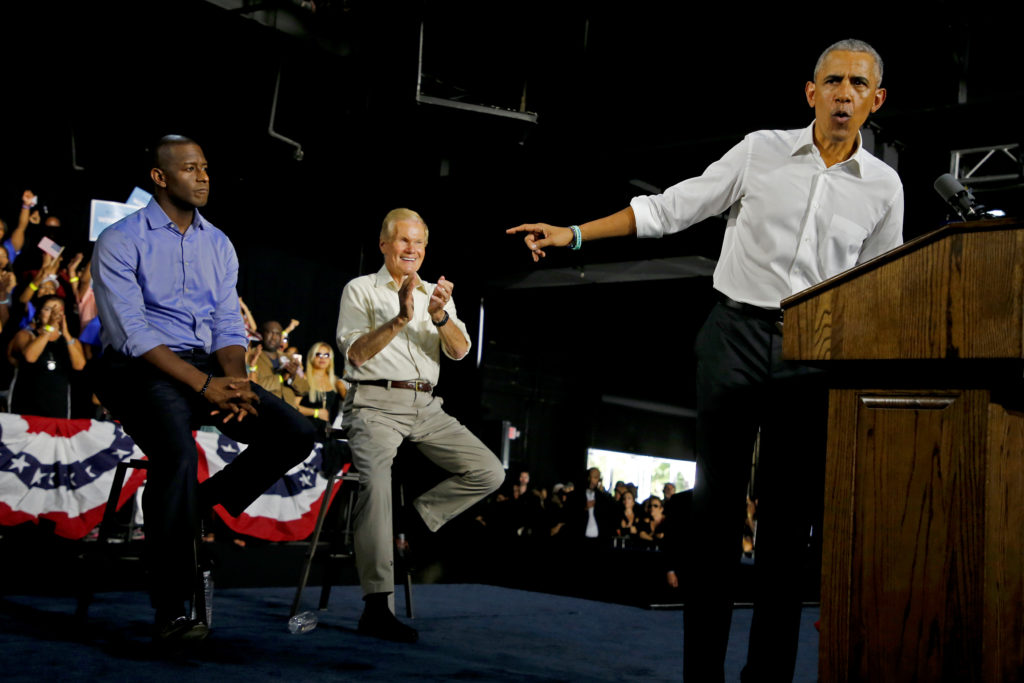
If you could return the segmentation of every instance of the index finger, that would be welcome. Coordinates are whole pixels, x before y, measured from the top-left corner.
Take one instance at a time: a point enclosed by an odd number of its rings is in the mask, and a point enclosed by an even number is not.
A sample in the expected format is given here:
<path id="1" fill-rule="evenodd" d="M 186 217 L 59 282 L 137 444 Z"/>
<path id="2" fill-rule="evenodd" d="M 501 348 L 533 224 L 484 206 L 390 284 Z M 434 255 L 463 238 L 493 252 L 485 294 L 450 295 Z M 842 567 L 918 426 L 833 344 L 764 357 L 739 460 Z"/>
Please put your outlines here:
<path id="1" fill-rule="evenodd" d="M 538 224 L 523 224 L 506 230 L 506 234 L 515 234 L 521 232 L 543 232 L 542 227 Z"/>

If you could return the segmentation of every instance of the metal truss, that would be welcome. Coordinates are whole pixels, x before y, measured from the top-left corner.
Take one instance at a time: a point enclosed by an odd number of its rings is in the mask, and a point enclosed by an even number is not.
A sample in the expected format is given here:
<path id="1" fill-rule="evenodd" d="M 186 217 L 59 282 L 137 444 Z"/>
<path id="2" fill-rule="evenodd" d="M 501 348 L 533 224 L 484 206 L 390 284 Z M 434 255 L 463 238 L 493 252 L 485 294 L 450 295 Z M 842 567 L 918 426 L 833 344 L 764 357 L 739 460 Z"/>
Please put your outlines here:
<path id="1" fill-rule="evenodd" d="M 1022 157 L 1019 144 L 1015 144 L 996 145 L 951 151 L 951 166 L 950 173 L 964 185 L 1005 181 L 1024 181 L 1024 157 Z M 1004 170 L 1007 156 L 1017 171 L 1011 173 L 1001 172 L 983 173 L 1002 161 Z"/>

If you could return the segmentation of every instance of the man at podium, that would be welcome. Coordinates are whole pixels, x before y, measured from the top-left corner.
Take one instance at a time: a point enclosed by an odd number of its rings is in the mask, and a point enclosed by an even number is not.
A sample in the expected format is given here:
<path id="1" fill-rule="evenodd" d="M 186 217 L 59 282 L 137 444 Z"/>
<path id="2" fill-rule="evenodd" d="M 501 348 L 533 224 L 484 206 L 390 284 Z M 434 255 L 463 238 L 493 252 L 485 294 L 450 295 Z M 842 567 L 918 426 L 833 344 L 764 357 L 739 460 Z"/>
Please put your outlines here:
<path id="1" fill-rule="evenodd" d="M 863 148 L 859 128 L 886 100 L 882 59 L 869 44 L 853 39 L 834 43 L 821 54 L 804 92 L 815 118 L 805 129 L 752 132 L 700 175 L 672 186 L 661 195 L 635 197 L 627 208 L 598 220 L 566 227 L 537 224 L 520 225 L 506 232 L 523 236 L 535 262 L 552 246 L 579 250 L 585 241 L 616 236 L 657 237 L 679 231 L 728 210 L 728 222 L 713 282 L 718 300 L 697 338 L 697 477 L 692 510 L 692 536 L 687 549 L 695 564 L 684 616 L 684 678 L 693 681 L 722 681 L 732 606 L 731 590 L 740 553 L 745 496 L 755 438 L 760 430 L 757 572 L 758 589 L 743 681 L 792 680 L 800 615 L 800 558 L 807 545 L 810 523 L 820 512 L 825 453 L 826 395 L 813 370 L 781 359 L 780 300 L 893 248 L 902 243 L 903 191 L 897 173 Z"/>

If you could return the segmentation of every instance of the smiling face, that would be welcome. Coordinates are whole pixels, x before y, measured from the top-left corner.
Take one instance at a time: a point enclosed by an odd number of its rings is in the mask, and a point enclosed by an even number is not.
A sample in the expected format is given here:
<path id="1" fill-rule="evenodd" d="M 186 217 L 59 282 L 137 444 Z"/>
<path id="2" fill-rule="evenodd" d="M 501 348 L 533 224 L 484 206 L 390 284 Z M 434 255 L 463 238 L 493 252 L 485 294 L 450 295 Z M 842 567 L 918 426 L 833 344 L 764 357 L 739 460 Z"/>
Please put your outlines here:
<path id="1" fill-rule="evenodd" d="M 202 150 L 196 143 L 167 144 L 159 150 L 159 167 L 152 169 L 151 176 L 158 190 L 163 190 L 175 205 L 185 208 L 200 208 L 206 206 L 209 196 L 209 186 L 208 165 Z"/>
<path id="2" fill-rule="evenodd" d="M 806 83 L 805 92 L 808 103 L 815 111 L 815 139 L 819 144 L 832 145 L 852 145 L 856 141 L 858 132 L 869 116 L 881 107 L 886 97 L 886 90 L 879 87 L 879 72 L 874 58 L 868 53 L 837 50 L 827 54 L 815 76 L 815 81 Z"/>
<path id="3" fill-rule="evenodd" d="M 412 220 L 401 220 L 394 223 L 390 240 L 381 240 L 380 245 L 381 252 L 384 256 L 387 269 L 396 282 L 400 282 L 404 277 L 417 272 L 422 264 L 425 255 L 426 241 L 426 235 L 423 223 Z"/>

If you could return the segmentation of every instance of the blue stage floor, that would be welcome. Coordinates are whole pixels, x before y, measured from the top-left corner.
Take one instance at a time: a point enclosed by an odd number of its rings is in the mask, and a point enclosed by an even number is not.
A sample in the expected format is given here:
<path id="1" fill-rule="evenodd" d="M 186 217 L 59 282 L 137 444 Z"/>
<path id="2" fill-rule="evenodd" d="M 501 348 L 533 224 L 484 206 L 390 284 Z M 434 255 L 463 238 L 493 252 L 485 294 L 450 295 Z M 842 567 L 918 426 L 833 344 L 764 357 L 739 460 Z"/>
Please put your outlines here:
<path id="1" fill-rule="evenodd" d="M 5 596 L 0 602 L 0 677 L 5 681 L 208 681 L 212 683 L 335 680 L 382 681 L 668 681 L 681 679 L 682 611 L 647 609 L 477 584 L 435 584 L 414 586 L 416 617 L 411 623 L 420 631 L 420 642 L 414 645 L 393 644 L 359 636 L 354 631 L 362 604 L 357 586 L 335 587 L 329 610 L 319 613 L 319 626 L 309 634 L 291 635 L 286 626 L 294 588 L 234 588 L 216 592 L 212 635 L 193 654 L 176 658 L 156 657 L 147 637 L 151 613 L 146 595 L 140 592 L 100 593 L 90 610 L 89 627 L 84 632 L 74 623 L 75 600 L 64 596 Z M 812 624 L 819 617 L 817 608 L 804 609 L 796 682 L 816 681 L 818 636 Z M 737 681 L 744 657 L 750 610 L 735 610 L 726 680 Z M 313 607 L 320 589 L 309 587 L 305 607 Z M 397 612 L 404 614 L 400 595 Z"/>

